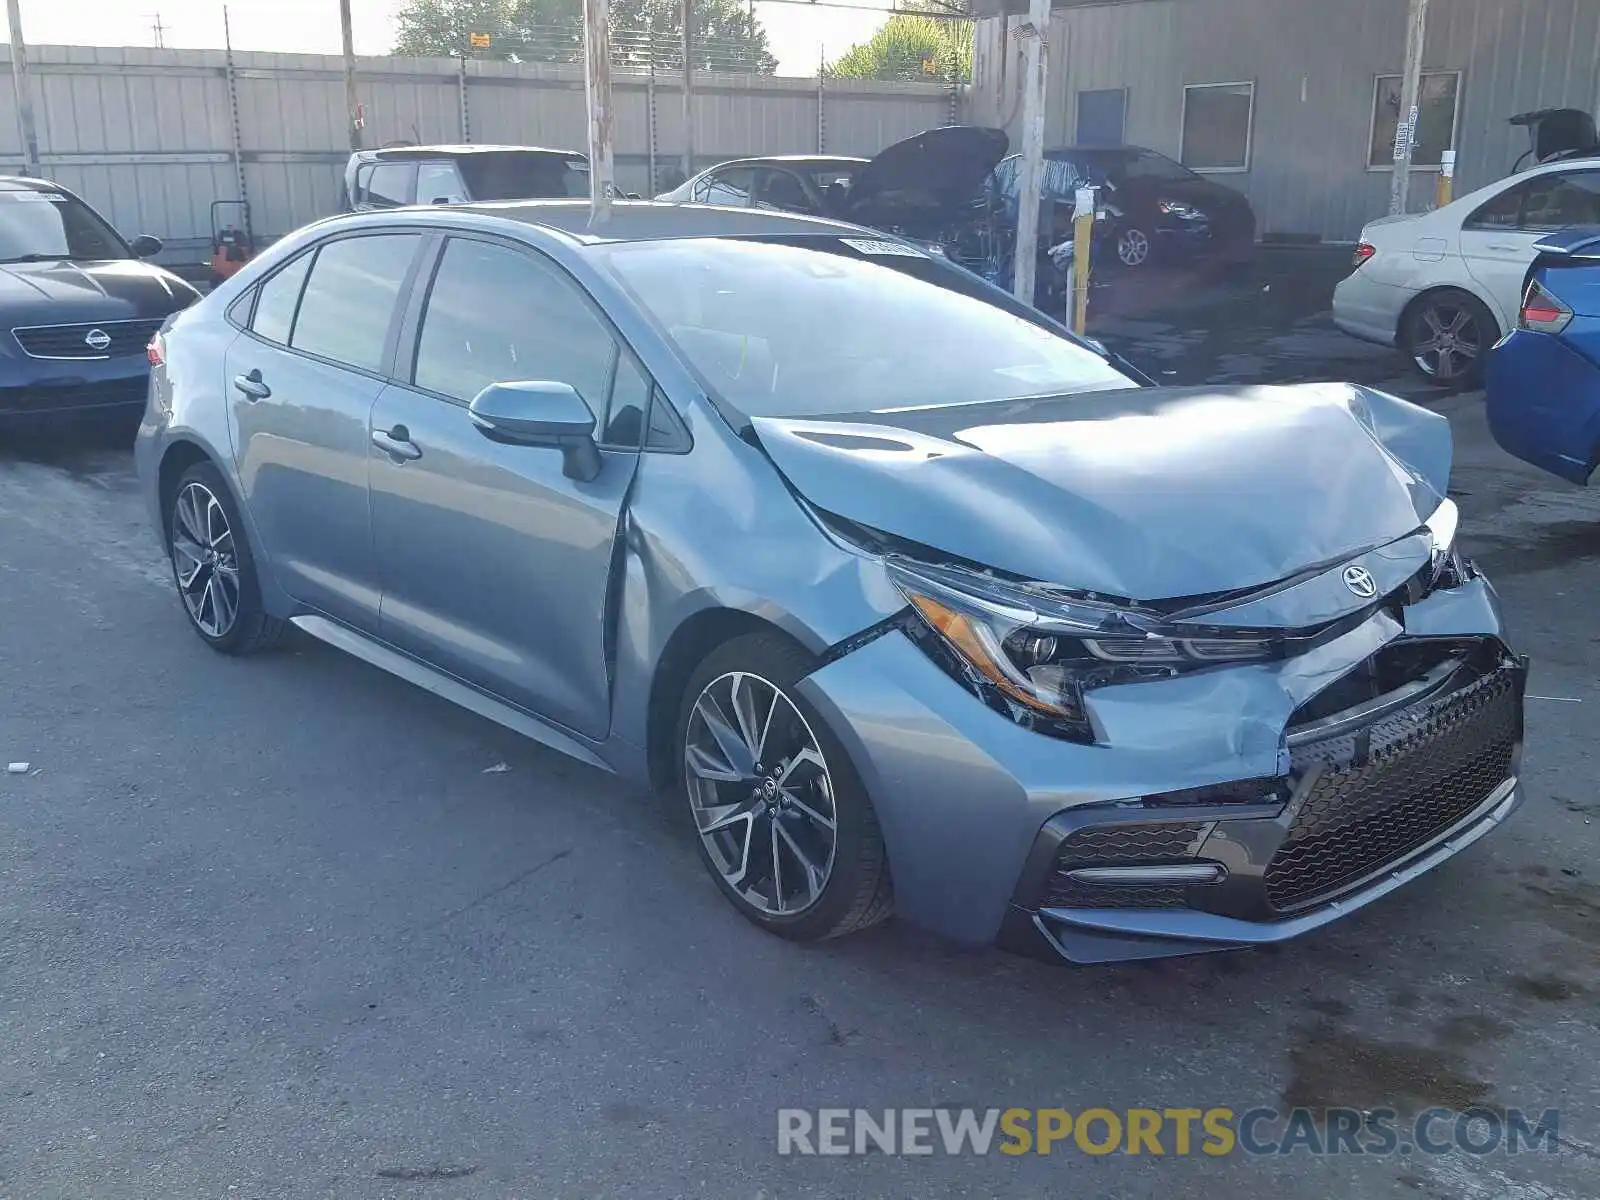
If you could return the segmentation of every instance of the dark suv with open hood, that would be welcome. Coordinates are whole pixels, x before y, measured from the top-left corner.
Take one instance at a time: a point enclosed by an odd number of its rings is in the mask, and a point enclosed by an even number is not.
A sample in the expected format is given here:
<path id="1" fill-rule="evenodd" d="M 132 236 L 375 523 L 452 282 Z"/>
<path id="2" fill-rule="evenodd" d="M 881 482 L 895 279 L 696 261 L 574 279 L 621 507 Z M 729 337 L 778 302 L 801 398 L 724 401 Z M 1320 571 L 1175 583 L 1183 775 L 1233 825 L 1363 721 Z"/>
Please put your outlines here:
<path id="1" fill-rule="evenodd" d="M 55 423 L 71 416 L 135 415 L 143 410 L 148 382 L 147 344 L 169 315 L 197 300 L 199 293 L 180 278 L 146 260 L 162 250 L 161 240 L 146 234 L 127 242 L 92 208 L 68 190 L 38 178 L 0 177 L 0 429 Z"/>
<path id="2" fill-rule="evenodd" d="M 1003 130 L 976 126 L 953 126 L 929 130 L 895 143 L 872 158 L 820 155 L 743 158 L 721 163 L 656 198 L 661 201 L 773 210 L 840 219 L 899 235 L 938 252 L 994 282 L 1003 282 L 1010 272 L 1010 222 L 999 220 L 986 192 L 987 180 L 1010 146 Z"/>

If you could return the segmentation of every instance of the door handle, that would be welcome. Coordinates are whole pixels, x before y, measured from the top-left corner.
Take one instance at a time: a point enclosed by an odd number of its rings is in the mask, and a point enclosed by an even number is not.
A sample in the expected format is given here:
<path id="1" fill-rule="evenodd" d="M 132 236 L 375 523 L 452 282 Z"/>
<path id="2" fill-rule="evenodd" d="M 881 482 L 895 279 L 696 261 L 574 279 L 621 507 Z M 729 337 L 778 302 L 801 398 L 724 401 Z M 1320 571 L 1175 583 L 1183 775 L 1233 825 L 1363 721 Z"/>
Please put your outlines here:
<path id="1" fill-rule="evenodd" d="M 261 371 L 253 368 L 248 374 L 235 376 L 233 383 L 235 388 L 253 402 L 269 397 L 272 391 L 263 381 Z"/>
<path id="2" fill-rule="evenodd" d="M 1486 248 L 1490 250 L 1500 252 L 1514 252 L 1521 248 L 1513 244 L 1491 243 Z"/>
<path id="3" fill-rule="evenodd" d="M 405 425 L 396 425 L 390 431 L 373 430 L 371 434 L 371 442 L 398 461 L 419 459 L 422 455 L 422 450 L 410 438 L 409 432 Z"/>

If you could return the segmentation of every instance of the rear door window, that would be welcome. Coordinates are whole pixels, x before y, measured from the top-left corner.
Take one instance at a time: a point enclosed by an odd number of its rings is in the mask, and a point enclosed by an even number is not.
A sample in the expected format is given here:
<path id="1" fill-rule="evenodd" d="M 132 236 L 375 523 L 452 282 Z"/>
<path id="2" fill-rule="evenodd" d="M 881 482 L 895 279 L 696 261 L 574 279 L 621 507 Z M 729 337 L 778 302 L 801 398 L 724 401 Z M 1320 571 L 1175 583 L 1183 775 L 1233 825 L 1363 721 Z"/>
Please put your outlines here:
<path id="1" fill-rule="evenodd" d="M 327 242 L 318 250 L 301 298 L 289 340 L 290 347 L 365 371 L 380 372 L 384 367 L 384 352 L 396 303 L 421 240 L 420 234 L 393 233 L 341 238 Z"/>
<path id="2" fill-rule="evenodd" d="M 385 208 L 412 204 L 413 186 L 416 170 L 415 164 L 390 162 L 364 165 L 358 173 L 356 205 L 361 207 Z"/>
<path id="3" fill-rule="evenodd" d="M 817 211 L 802 183 L 796 176 L 785 170 L 770 168 L 759 172 L 759 190 L 757 194 L 757 207 L 791 212 L 811 214 Z"/>

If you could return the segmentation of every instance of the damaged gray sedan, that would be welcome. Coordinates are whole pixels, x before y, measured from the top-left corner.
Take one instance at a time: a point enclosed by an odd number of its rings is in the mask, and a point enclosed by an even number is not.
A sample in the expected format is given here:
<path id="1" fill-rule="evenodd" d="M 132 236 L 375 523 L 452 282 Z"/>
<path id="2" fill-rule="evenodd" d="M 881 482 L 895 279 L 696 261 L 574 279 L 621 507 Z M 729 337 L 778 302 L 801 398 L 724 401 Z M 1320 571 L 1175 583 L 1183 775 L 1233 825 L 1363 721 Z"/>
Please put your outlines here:
<path id="1" fill-rule="evenodd" d="M 1387 395 L 1353 386 L 1162 388 L 940 257 L 841 223 L 753 211 L 620 203 L 597 225 L 584 205 L 552 202 L 373 213 L 321 222 L 282 241 L 158 334 L 137 462 L 185 614 L 210 647 L 235 655 L 268 647 L 291 625 L 597 767 L 648 783 L 673 798 L 717 888 L 750 921 L 791 939 L 826 939 L 897 915 L 947 936 L 1086 963 L 1279 942 L 1362 907 L 1459 852 L 1502 822 L 1517 803 L 1525 665 L 1505 644 L 1493 589 L 1457 552 L 1447 421 Z"/>

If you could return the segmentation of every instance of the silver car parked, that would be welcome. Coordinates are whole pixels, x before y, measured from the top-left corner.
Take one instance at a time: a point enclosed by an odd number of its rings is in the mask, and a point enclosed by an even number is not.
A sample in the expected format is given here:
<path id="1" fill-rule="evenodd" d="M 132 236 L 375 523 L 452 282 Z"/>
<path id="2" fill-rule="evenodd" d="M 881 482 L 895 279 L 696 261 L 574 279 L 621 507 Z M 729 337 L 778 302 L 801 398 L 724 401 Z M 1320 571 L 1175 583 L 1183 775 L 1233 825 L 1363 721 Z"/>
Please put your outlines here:
<path id="1" fill-rule="evenodd" d="M 621 203 L 597 226 L 583 204 L 552 202 L 355 214 L 299 230 L 168 324 L 151 345 L 152 385 L 136 457 L 187 618 L 209 646 L 234 655 L 267 648 L 289 624 L 590 764 L 653 785 L 683 807 L 715 885 L 752 922 L 796 940 L 837 936 L 897 914 L 949 936 L 1089 963 L 1279 941 L 1354 910 L 1453 855 L 1497 825 L 1516 804 L 1525 664 L 1507 649 L 1492 588 L 1457 552 L 1444 419 L 1360 386 L 1165 389 L 937 256 L 853 225 L 758 211 Z"/>

